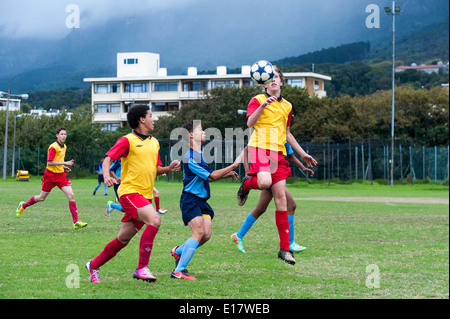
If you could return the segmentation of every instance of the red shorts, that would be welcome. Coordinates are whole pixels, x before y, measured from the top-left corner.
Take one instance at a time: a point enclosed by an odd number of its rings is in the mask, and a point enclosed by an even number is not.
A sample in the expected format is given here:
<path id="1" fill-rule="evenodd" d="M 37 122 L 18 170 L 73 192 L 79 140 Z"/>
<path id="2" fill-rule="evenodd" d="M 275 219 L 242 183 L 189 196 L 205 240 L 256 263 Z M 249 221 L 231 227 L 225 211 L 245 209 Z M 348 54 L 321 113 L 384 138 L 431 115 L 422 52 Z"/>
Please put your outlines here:
<path id="1" fill-rule="evenodd" d="M 50 192 L 53 188 L 57 186 L 60 188 L 71 185 L 71 183 L 66 177 L 66 173 L 55 173 L 48 170 L 46 170 L 43 177 L 42 178 L 42 185 L 41 190 L 45 192 Z"/>
<path id="2" fill-rule="evenodd" d="M 289 162 L 283 156 L 282 152 L 278 152 L 260 148 L 250 147 L 249 146 L 248 150 L 250 166 L 249 176 L 253 176 L 260 172 L 270 172 L 272 177 L 272 185 L 282 180 L 285 180 L 291 176 L 292 176 L 291 170 L 289 166 Z"/>
<path id="3" fill-rule="evenodd" d="M 122 222 L 132 221 L 137 231 L 139 231 L 143 226 L 145 224 L 137 220 L 138 216 L 137 209 L 147 206 L 152 204 L 152 200 L 145 197 L 138 193 L 134 193 L 130 194 L 127 194 L 120 196 L 119 201 L 121 205 L 124 212 L 124 217 L 122 218 Z"/>

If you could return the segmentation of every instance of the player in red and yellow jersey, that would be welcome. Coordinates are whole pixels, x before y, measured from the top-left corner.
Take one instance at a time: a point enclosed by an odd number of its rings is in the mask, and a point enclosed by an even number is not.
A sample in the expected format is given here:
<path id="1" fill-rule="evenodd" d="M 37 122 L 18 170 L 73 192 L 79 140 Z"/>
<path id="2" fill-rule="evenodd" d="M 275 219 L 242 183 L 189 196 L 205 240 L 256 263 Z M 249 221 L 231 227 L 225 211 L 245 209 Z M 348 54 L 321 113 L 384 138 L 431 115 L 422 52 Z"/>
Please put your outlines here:
<path id="1" fill-rule="evenodd" d="M 107 244 L 102 252 L 95 258 L 87 263 L 85 267 L 89 270 L 91 282 L 100 282 L 99 268 L 113 258 L 120 250 L 124 248 L 143 226 L 146 225 L 140 240 L 138 266 L 133 275 L 134 278 L 152 282 L 157 280 L 149 270 L 148 266 L 154 240 L 161 223 L 161 218 L 151 204 L 153 196 L 154 183 L 157 175 L 180 170 L 180 161 L 173 161 L 168 167 L 163 167 L 159 157 L 160 146 L 158 140 L 150 135 L 154 127 L 154 122 L 151 111 L 147 105 L 132 106 L 127 115 L 127 120 L 133 132 L 119 139 L 115 145 L 107 153 L 102 167 L 105 185 L 111 187 L 118 181 L 110 176 L 110 167 L 112 163 L 120 158 L 122 163 L 121 182 L 118 189 L 119 201 L 124 212 L 121 227 L 116 238 Z"/>
<path id="2" fill-rule="evenodd" d="M 57 186 L 62 190 L 69 200 L 69 208 L 72 216 L 74 229 L 82 228 L 87 226 L 87 224 L 78 219 L 78 213 L 74 195 L 70 182 L 65 175 L 72 170 L 67 166 L 72 166 L 75 160 L 65 161 L 65 155 L 67 148 L 65 141 L 67 137 L 67 130 L 61 127 L 56 130 L 56 135 L 57 141 L 50 145 L 48 149 L 47 167 L 42 180 L 41 194 L 33 196 L 26 202 L 20 202 L 16 211 L 16 215 L 18 219 L 26 208 L 35 204 L 35 203 L 44 201 L 53 188 Z"/>
<path id="3" fill-rule="evenodd" d="M 292 105 L 281 96 L 281 89 L 285 81 L 284 77 L 279 68 L 274 67 L 275 73 L 273 80 L 265 86 L 265 94 L 261 94 L 253 98 L 248 105 L 247 116 L 247 124 L 249 128 L 255 128 L 248 144 L 248 150 L 250 165 L 249 176 L 244 178 L 237 194 L 238 204 L 243 206 L 251 189 L 271 189 L 276 207 L 275 218 L 280 240 L 279 258 L 291 264 L 296 264 L 289 246 L 289 226 L 286 195 L 285 190 L 287 178 L 291 176 L 290 164 L 285 160 L 286 152 L 285 143 L 288 142 L 301 157 L 308 166 L 317 165 L 316 160 L 304 151 L 290 132 L 292 112 Z"/>

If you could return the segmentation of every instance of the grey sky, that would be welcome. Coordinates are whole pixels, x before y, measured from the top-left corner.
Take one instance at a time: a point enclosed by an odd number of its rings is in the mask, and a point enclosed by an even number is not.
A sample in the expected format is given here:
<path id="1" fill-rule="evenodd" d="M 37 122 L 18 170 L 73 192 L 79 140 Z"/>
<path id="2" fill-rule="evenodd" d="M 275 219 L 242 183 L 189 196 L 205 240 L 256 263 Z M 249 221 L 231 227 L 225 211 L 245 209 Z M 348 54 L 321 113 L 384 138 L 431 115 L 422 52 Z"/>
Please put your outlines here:
<path id="1" fill-rule="evenodd" d="M 164 14 L 170 13 L 170 10 L 182 10 L 186 8 L 198 8 L 202 16 L 187 16 L 186 19 L 205 19 L 214 22 L 215 18 L 230 20 L 235 19 L 235 23 L 241 23 L 247 27 L 251 26 L 263 30 L 267 28 L 283 30 L 283 25 L 295 22 L 298 28 L 310 28 L 312 23 L 328 21 L 333 26 L 345 17 L 338 13 L 347 6 L 350 15 L 358 12 L 363 23 L 365 16 L 364 8 L 368 3 L 387 2 L 379 0 L 275 0 L 270 1 L 264 0 L 131 0 L 22 0 L 7 1 L 2 0 L 0 4 L 0 36 L 19 38 L 28 37 L 51 38 L 61 38 L 70 31 L 65 24 L 67 16 L 66 7 L 71 4 L 77 5 L 81 12 L 81 28 L 88 28 L 105 22 L 110 19 L 121 17 L 159 13 Z"/>

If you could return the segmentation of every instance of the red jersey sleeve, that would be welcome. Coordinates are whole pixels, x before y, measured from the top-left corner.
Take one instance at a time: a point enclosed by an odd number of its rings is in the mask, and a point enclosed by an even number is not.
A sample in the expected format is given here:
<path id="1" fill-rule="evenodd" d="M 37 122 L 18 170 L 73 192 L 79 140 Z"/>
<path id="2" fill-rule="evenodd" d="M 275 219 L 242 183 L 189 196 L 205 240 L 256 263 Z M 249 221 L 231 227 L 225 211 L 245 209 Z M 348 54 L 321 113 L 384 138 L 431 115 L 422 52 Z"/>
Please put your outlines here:
<path id="1" fill-rule="evenodd" d="M 157 166 L 162 166 L 162 160 L 161 162 L 159 151 L 158 154 L 158 159 Z"/>
<path id="2" fill-rule="evenodd" d="M 56 155 L 56 149 L 52 147 L 50 148 L 49 148 L 48 152 L 48 156 L 47 161 L 53 161 Z"/>
<path id="3" fill-rule="evenodd" d="M 289 114 L 287 123 L 287 127 L 290 127 L 291 125 L 292 113 L 292 109 L 290 113 L 291 114 Z"/>
<path id="4" fill-rule="evenodd" d="M 251 116 L 261 104 L 260 103 L 257 98 L 252 98 L 249 103 L 247 110 L 247 118 Z"/>
<path id="5" fill-rule="evenodd" d="M 106 156 L 111 157 L 114 161 L 117 160 L 122 157 L 127 157 L 129 152 L 129 142 L 127 138 L 126 137 L 123 137 L 119 138 L 115 145 L 106 153 Z"/>

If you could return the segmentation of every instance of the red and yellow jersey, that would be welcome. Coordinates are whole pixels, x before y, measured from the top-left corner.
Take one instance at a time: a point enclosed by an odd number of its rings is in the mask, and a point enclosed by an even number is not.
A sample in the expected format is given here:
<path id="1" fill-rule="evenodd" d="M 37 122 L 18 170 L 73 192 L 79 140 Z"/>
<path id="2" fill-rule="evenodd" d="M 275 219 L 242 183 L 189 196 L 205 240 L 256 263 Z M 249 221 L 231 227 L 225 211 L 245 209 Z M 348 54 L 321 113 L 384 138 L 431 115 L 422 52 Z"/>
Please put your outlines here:
<path id="1" fill-rule="evenodd" d="M 256 123 L 248 145 L 251 146 L 279 152 L 282 152 L 283 156 L 286 156 L 286 150 L 285 146 L 286 140 L 286 128 L 291 125 L 292 109 L 292 104 L 283 98 L 279 98 L 278 100 L 265 107 Z M 253 98 L 248 105 L 247 114 L 247 118 L 252 115 L 255 111 L 268 97 L 266 94 L 260 94 Z"/>
<path id="2" fill-rule="evenodd" d="M 118 189 L 118 193 L 119 197 L 125 194 L 138 193 L 148 199 L 152 199 L 155 179 L 157 175 L 157 166 L 162 166 L 159 156 L 160 145 L 157 139 L 151 136 L 144 139 L 133 132 L 119 139 L 113 147 L 105 154 L 115 160 L 121 159 L 122 170 L 121 175 L 121 183 Z"/>
<path id="3" fill-rule="evenodd" d="M 48 154 L 47 161 L 64 162 L 67 147 L 64 143 L 63 148 L 57 141 L 55 142 L 49 146 L 48 150 Z M 56 173 L 64 173 L 64 165 L 51 166 L 47 164 L 47 165 L 46 169 L 51 172 Z"/>

